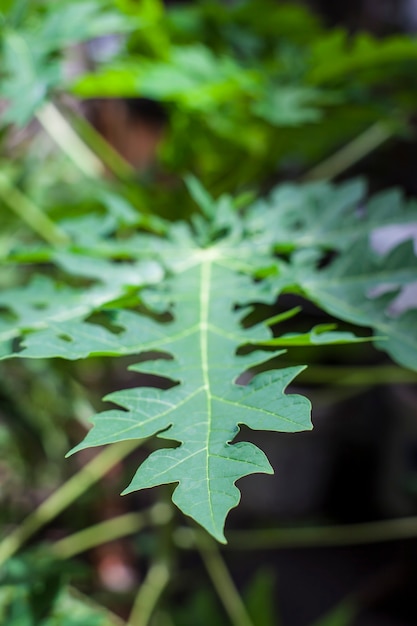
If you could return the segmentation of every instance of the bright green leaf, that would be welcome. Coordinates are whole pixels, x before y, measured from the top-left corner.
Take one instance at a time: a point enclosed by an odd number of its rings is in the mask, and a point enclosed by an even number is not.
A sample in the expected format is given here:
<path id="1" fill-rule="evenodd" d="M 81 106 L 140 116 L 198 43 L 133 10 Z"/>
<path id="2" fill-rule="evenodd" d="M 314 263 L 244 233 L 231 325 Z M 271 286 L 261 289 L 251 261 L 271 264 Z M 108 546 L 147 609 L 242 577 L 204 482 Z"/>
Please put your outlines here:
<path id="1" fill-rule="evenodd" d="M 178 482 L 172 498 L 182 511 L 195 519 L 220 541 L 224 541 L 223 528 L 226 515 L 239 502 L 239 492 L 234 483 L 243 476 L 257 472 L 272 473 L 271 468 L 264 454 L 251 443 L 230 444 L 239 430 L 239 424 L 245 424 L 254 429 L 293 432 L 311 427 L 308 401 L 300 396 L 285 395 L 286 387 L 303 368 L 297 367 L 259 374 L 247 387 L 235 383 L 239 375 L 254 363 L 253 358 L 236 356 L 237 347 L 267 333 L 264 326 L 245 332 L 238 326 L 239 314 L 233 310 L 233 305 L 245 301 L 254 288 L 249 280 L 224 266 L 221 261 L 212 258 L 210 248 L 200 261 L 173 278 L 165 298 L 174 300 L 174 322 L 159 326 L 159 337 L 149 339 L 149 321 L 145 325 L 143 350 L 159 350 L 172 354 L 174 361 L 163 361 L 164 365 L 155 370 L 181 383 L 165 391 L 152 388 L 141 388 L 113 393 L 107 399 L 121 406 L 124 410 L 111 410 L 94 417 L 95 425 L 82 443 L 73 450 L 124 440 L 145 438 L 155 434 L 182 443 L 178 448 L 155 451 L 140 467 L 126 492 L 165 483 Z M 150 371 L 144 365 L 130 369 Z"/>

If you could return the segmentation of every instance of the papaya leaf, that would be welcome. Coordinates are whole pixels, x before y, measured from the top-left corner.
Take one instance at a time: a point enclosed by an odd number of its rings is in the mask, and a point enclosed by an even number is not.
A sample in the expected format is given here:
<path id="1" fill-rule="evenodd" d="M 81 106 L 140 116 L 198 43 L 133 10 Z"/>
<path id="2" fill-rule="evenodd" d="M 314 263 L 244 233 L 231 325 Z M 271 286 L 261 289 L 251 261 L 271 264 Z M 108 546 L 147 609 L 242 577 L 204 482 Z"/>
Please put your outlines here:
<path id="1" fill-rule="evenodd" d="M 304 185 L 284 184 L 275 188 L 267 199 L 262 199 L 254 203 L 248 211 L 246 224 L 253 236 L 262 237 L 273 244 L 279 253 L 299 248 L 317 248 L 330 250 L 348 250 L 357 240 L 370 236 L 375 229 L 385 226 L 417 222 L 417 203 L 413 200 L 405 201 L 400 191 L 395 189 L 381 192 L 368 201 L 365 181 L 359 179 L 337 185 L 321 182 Z M 267 228 L 271 223 L 275 225 L 275 229 Z"/>
<path id="2" fill-rule="evenodd" d="M 406 285 L 415 284 L 417 280 L 417 261 L 412 242 L 407 241 L 399 245 L 383 258 L 369 252 L 364 255 L 367 245 L 366 241 L 359 241 L 352 249 L 340 255 L 328 267 L 321 270 L 303 268 L 300 283 L 307 297 L 318 304 L 322 308 L 336 317 L 359 325 L 371 327 L 381 338 L 376 341 L 376 347 L 388 352 L 392 358 L 402 365 L 411 369 L 417 370 L 417 307 L 398 313 L 394 310 L 396 300 L 401 291 Z"/>
<path id="3" fill-rule="evenodd" d="M 143 262 L 114 264 L 104 259 L 99 259 L 68 253 L 61 252 L 56 254 L 55 262 L 70 273 L 89 278 L 95 281 L 90 287 L 74 287 L 42 275 L 34 276 L 26 286 L 3 290 L 0 296 L 0 355 L 4 357 L 13 352 L 12 343 L 13 339 L 28 331 L 39 331 L 31 336 L 39 348 L 35 356 L 61 356 L 65 358 L 81 358 L 73 355 L 69 349 L 71 341 L 68 337 L 69 328 L 101 307 L 127 294 L 128 288 L 137 287 L 159 280 L 162 275 L 159 265 L 151 261 Z M 52 349 L 55 340 L 61 347 L 61 351 Z"/>
<path id="4" fill-rule="evenodd" d="M 135 61 L 130 58 L 126 61 L 120 60 L 94 74 L 87 75 L 78 80 L 73 89 L 80 96 L 123 94 L 127 96 L 143 96 L 169 102 L 174 102 L 190 110 L 208 110 L 239 94 L 250 94 L 257 90 L 257 81 L 252 72 L 242 66 L 231 56 L 218 57 L 207 47 L 197 44 L 188 46 L 172 47 L 169 60 L 155 60 L 139 57 Z"/>
<path id="5" fill-rule="evenodd" d="M 284 394 L 287 385 L 304 367 L 295 367 L 259 374 L 247 387 L 235 383 L 239 375 L 254 363 L 253 356 L 236 356 L 238 346 L 268 335 L 264 325 L 245 331 L 238 325 L 241 314 L 233 308 L 257 293 L 256 285 L 248 278 L 230 269 L 209 249 L 200 252 L 200 260 L 173 277 L 163 297 L 173 301 L 174 321 L 161 326 L 149 321 L 145 322 L 143 350 L 159 350 L 172 355 L 173 360 L 164 360 L 157 371 L 169 377 L 174 386 L 167 390 L 141 388 L 113 393 L 106 399 L 122 407 L 99 414 L 94 419 L 94 426 L 84 441 L 72 451 L 122 440 L 144 438 L 155 434 L 182 443 L 178 448 L 157 450 L 142 464 L 125 493 L 163 483 L 178 482 L 172 499 L 182 511 L 195 519 L 220 541 L 225 541 L 223 529 L 226 514 L 239 502 L 239 492 L 234 483 L 243 476 L 257 472 L 271 473 L 272 469 L 264 454 L 251 443 L 230 444 L 239 430 L 239 424 L 245 424 L 253 429 L 293 432 L 310 428 L 309 403 L 304 397 Z M 158 326 L 159 336 L 149 338 L 149 327 Z M 140 372 L 145 367 L 141 364 L 130 368 Z"/>
<path id="6" fill-rule="evenodd" d="M 317 40 L 312 46 L 310 71 L 308 77 L 309 81 L 315 85 L 320 85 L 334 81 L 346 81 L 347 76 L 368 70 L 374 70 L 373 80 L 381 82 L 386 78 L 386 73 L 390 71 L 391 66 L 396 73 L 400 64 L 406 62 L 414 62 L 417 57 L 417 41 L 413 38 L 397 35 L 380 40 L 367 33 L 361 33 L 352 39 L 346 31 L 340 30 L 335 30 Z"/>
<path id="7" fill-rule="evenodd" d="M 321 324 L 312 328 L 309 332 L 303 333 L 287 333 L 262 342 L 256 342 L 260 346 L 278 346 L 282 347 L 297 346 L 310 346 L 346 344 L 366 342 L 369 341 L 369 337 L 358 337 L 351 332 L 337 331 L 337 325 L 333 324 Z"/>
<path id="8" fill-rule="evenodd" d="M 26 124 L 42 105 L 53 90 L 62 85 L 64 81 L 61 63 L 58 56 L 69 45 L 103 35 L 113 33 L 123 33 L 133 29 L 128 19 L 105 3 L 90 0 L 86 2 L 64 2 L 58 7 L 50 8 L 40 17 L 35 8 L 29 10 L 19 30 L 13 28 L 13 19 L 5 20 L 5 27 L 2 23 L 2 79 L 0 87 L 0 94 L 9 101 L 10 105 L 2 117 L 3 123 Z"/>
<path id="9" fill-rule="evenodd" d="M 38 624 L 45 626 L 75 626 L 81 623 L 85 626 L 120 626 L 121 621 L 105 609 L 88 600 L 77 591 L 65 585 L 70 572 L 78 572 L 79 566 L 55 560 L 43 551 L 28 552 L 17 558 L 10 559 L 2 570 L 0 578 L 0 621 L 9 626 L 20 626 Z"/>
<path id="10" fill-rule="evenodd" d="M 330 94 L 325 95 L 318 89 L 301 86 L 282 85 L 278 87 L 272 87 L 268 90 L 263 99 L 254 103 L 252 110 L 256 115 L 277 126 L 296 126 L 302 124 L 319 121 L 323 116 L 323 111 L 319 107 L 327 102 L 331 102 Z"/>
<path id="11" fill-rule="evenodd" d="M 274 189 L 268 199 L 255 202 L 247 211 L 246 228 L 259 246 L 268 244 L 279 253 L 292 253 L 289 264 L 275 261 L 275 269 L 266 267 L 257 275 L 266 277 L 270 272 L 271 289 L 279 279 L 286 290 L 299 290 L 307 298 L 338 319 L 374 329 L 375 345 L 386 352 L 401 365 L 413 369 L 417 369 L 417 315 L 415 297 L 407 308 L 399 305 L 399 298 L 405 288 L 410 288 L 417 283 L 417 260 L 412 241 L 417 221 L 417 205 L 415 200 L 405 200 L 397 189 L 384 191 L 367 200 L 365 182 L 358 180 L 336 185 L 325 183 L 315 183 L 302 186 L 283 184 Z M 327 342 L 326 334 L 317 333 L 317 329 L 306 337 L 274 338 L 267 343 L 277 346 L 302 345 L 302 341 Z M 376 235 L 383 228 L 385 240 L 399 242 L 388 254 L 380 255 L 375 250 Z M 401 226 L 401 237 L 398 237 L 397 227 Z"/>
<path id="12" fill-rule="evenodd" d="M 71 453 L 93 446 L 157 436 L 177 443 L 153 452 L 139 468 L 126 492 L 167 483 L 176 483 L 172 500 L 220 541 L 225 541 L 223 527 L 229 510 L 238 504 L 240 495 L 235 481 L 251 473 L 273 472 L 263 452 L 248 442 L 232 443 L 242 425 L 261 430 L 294 432 L 311 428 L 309 401 L 285 391 L 304 365 L 265 371 L 265 356 L 277 356 L 294 346 L 342 344 L 368 340 L 337 328 L 333 323 L 320 324 L 307 332 L 271 335 L 300 311 L 296 306 L 264 321 L 250 322 L 256 303 L 272 305 L 283 291 L 303 295 L 336 318 L 375 330 L 375 343 L 407 367 L 415 367 L 415 312 L 411 310 L 393 318 L 392 308 L 399 291 L 416 279 L 416 258 L 409 241 L 381 257 L 370 247 L 375 225 L 407 224 L 415 219 L 415 205 L 388 191 L 366 203 L 364 183 L 279 186 L 266 202 L 258 201 L 240 214 L 229 195 L 214 200 L 195 179 L 188 178 L 189 189 L 203 213 L 193 216 L 190 223 L 167 224 L 165 237 L 132 231 L 131 238 L 118 238 L 114 219 L 77 238 L 77 220 L 64 226 L 74 242 L 68 247 L 43 252 L 43 260 L 58 269 L 60 283 L 42 275 L 26 287 L 3 292 L 0 301 L 4 356 L 82 358 L 94 355 L 119 356 L 137 354 L 139 361 L 130 370 L 158 376 L 162 388 L 149 385 L 115 392 L 104 398 L 117 406 L 93 417 L 94 427 Z M 10 337 L 19 340 L 18 351 L 13 352 Z M 388 209 L 397 206 L 394 216 Z"/>

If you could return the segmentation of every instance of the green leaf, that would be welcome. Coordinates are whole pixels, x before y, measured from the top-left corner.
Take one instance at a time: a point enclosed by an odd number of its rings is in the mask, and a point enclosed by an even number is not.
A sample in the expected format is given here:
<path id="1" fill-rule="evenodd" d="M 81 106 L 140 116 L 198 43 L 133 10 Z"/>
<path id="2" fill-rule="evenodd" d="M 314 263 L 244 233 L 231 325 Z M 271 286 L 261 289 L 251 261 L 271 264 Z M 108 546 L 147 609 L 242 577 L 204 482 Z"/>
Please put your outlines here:
<path id="1" fill-rule="evenodd" d="M 277 613 L 276 600 L 276 595 L 277 582 L 273 570 L 261 568 L 256 573 L 248 586 L 245 590 L 244 599 L 254 624 L 258 626 L 282 626 L 282 622 Z"/>
<path id="2" fill-rule="evenodd" d="M 310 428 L 309 402 L 301 396 L 285 396 L 285 388 L 304 367 L 296 367 L 260 374 L 247 386 L 236 384 L 239 374 L 254 364 L 253 357 L 236 356 L 237 347 L 267 334 L 265 326 L 245 331 L 238 326 L 239 315 L 233 305 L 248 301 L 248 294 L 255 294 L 257 289 L 249 279 L 230 269 L 210 250 L 200 252 L 200 259 L 173 277 L 164 299 L 173 299 L 175 320 L 163 326 L 155 324 L 154 336 L 149 339 L 150 320 L 144 326 L 142 350 L 162 350 L 173 356 L 173 360 L 161 360 L 162 366 L 144 370 L 162 374 L 179 383 L 168 390 L 141 388 L 113 393 L 105 399 L 124 407 L 99 414 L 94 419 L 94 426 L 84 441 L 72 451 L 122 440 L 144 438 L 155 434 L 181 443 L 180 447 L 160 450 L 154 453 L 142 464 L 125 493 L 164 483 L 178 482 L 172 498 L 182 511 L 196 520 L 220 541 L 224 541 L 223 527 L 227 512 L 239 502 L 239 492 L 234 483 L 241 477 L 257 472 L 272 473 L 271 468 L 264 454 L 254 445 L 242 442 L 235 444 L 230 443 L 239 431 L 239 424 L 245 424 L 253 429 L 293 432 Z M 142 372 L 143 364 L 130 368 Z"/>
<path id="3" fill-rule="evenodd" d="M 13 122 L 19 125 L 25 125 L 32 116 L 44 102 L 50 89 L 60 80 L 60 67 L 56 60 L 50 59 L 48 63 L 37 47 L 33 47 L 33 43 L 29 37 L 24 34 L 11 31 L 5 33 L 2 44 L 3 50 L 3 70 L 6 76 L 2 80 L 0 87 L 0 93 L 9 102 L 9 106 L 2 117 L 3 123 Z"/>
<path id="4" fill-rule="evenodd" d="M 391 68 L 398 73 L 399 64 L 409 61 L 414 61 L 417 57 L 417 39 L 399 35 L 392 36 L 381 40 L 363 32 L 352 39 L 347 32 L 340 30 L 335 30 L 317 40 L 312 47 L 311 54 L 311 68 L 309 74 L 309 80 L 314 84 L 321 84 L 332 81 L 346 81 L 347 75 L 367 70 L 378 70 L 375 78 L 381 82 L 386 81 L 386 74 Z"/>
<path id="5" fill-rule="evenodd" d="M 86 345 L 83 331 L 93 338 L 95 329 L 98 334 L 105 329 L 96 325 L 85 325 L 82 320 L 96 310 L 128 293 L 128 288 L 139 287 L 161 279 L 162 273 L 159 265 L 153 262 L 121 263 L 115 264 L 103 259 L 97 259 L 75 254 L 61 252 L 51 256 L 51 260 L 71 274 L 88 278 L 98 282 L 87 288 L 73 287 L 53 280 L 45 275 L 34 276 L 27 286 L 3 290 L 0 296 L 0 307 L 4 310 L 0 315 L 0 354 L 3 358 L 13 352 L 11 340 L 26 332 L 31 331 L 23 345 L 28 347 L 18 356 L 30 356 L 45 357 L 60 356 L 64 358 L 78 358 L 91 352 L 85 350 L 74 352 L 71 334 L 77 330 L 81 335 L 79 339 L 80 346 Z"/>
<path id="6" fill-rule="evenodd" d="M 366 189 L 362 181 L 351 181 L 338 186 L 326 183 L 317 183 L 300 186 L 285 184 L 277 187 L 267 200 L 260 200 L 249 208 L 245 224 L 252 238 L 260 247 L 268 244 L 278 252 L 294 251 L 289 266 L 275 261 L 276 269 L 265 264 L 264 270 L 259 272 L 258 276 L 277 275 L 276 279 L 271 278 L 271 289 L 277 279 L 287 290 L 300 290 L 309 299 L 336 318 L 373 329 L 376 335 L 375 343 L 378 348 L 386 351 L 397 362 L 411 369 L 417 369 L 417 314 L 415 310 L 398 310 L 399 297 L 403 288 L 417 283 L 417 259 L 411 242 L 402 243 L 385 256 L 378 256 L 370 245 L 379 231 L 395 232 L 398 225 L 413 225 L 417 220 L 417 205 L 414 200 L 406 201 L 398 190 L 383 191 L 366 202 Z M 315 329 L 303 336 L 279 337 L 269 341 L 270 345 L 282 346 L 333 341 L 337 344 L 337 334 L 328 335 Z M 408 238 L 412 237 L 413 231 L 408 228 Z M 354 338 L 346 335 L 349 342 Z"/>
<path id="7" fill-rule="evenodd" d="M 401 192 L 395 189 L 379 193 L 366 202 L 366 186 L 363 180 L 354 180 L 338 185 L 320 182 L 304 185 L 284 184 L 277 187 L 272 191 L 268 199 L 257 201 L 248 211 L 246 222 L 249 231 L 253 237 L 261 238 L 274 244 L 277 251 L 287 251 L 299 248 L 315 248 L 334 250 L 347 250 L 357 241 L 371 235 L 375 229 L 390 225 L 409 224 L 417 220 L 417 204 L 415 200 L 405 201 Z M 268 228 L 270 223 L 274 223 L 274 229 Z"/>
<path id="8" fill-rule="evenodd" d="M 98 414 L 88 435 L 73 451 L 129 439 L 142 439 L 155 435 L 179 445 L 157 450 L 141 465 L 126 492 L 166 483 L 177 483 L 173 497 L 176 504 L 222 542 L 226 513 L 240 501 L 236 481 L 249 473 L 273 471 L 263 453 L 249 442 L 232 443 L 242 423 L 252 429 L 293 432 L 310 428 L 309 403 L 304 397 L 285 394 L 288 385 L 304 367 L 300 366 L 266 371 L 259 350 L 268 350 L 268 356 L 279 356 L 282 347 L 352 343 L 367 340 L 337 329 L 334 324 L 320 324 L 308 332 L 271 336 L 271 327 L 289 320 L 300 311 L 298 306 L 250 327 L 251 312 L 255 303 L 273 304 L 283 291 L 303 295 L 337 318 L 376 330 L 376 342 L 400 362 L 415 368 L 415 314 L 412 310 L 393 319 L 390 309 L 400 289 L 416 280 L 416 258 L 409 243 L 402 244 L 385 257 L 378 257 L 368 243 L 376 224 L 407 223 L 415 217 L 415 206 L 394 193 L 385 193 L 364 205 L 364 184 L 285 186 L 276 189 L 267 203 L 257 202 L 241 216 L 227 195 L 214 201 L 199 183 L 190 178 L 191 192 L 204 213 L 189 224 L 172 224 L 164 238 L 134 232 L 127 240 L 117 237 L 117 211 L 98 223 L 96 216 L 64 225 L 77 247 L 42 252 L 44 259 L 55 264 L 67 276 L 88 282 L 85 292 L 77 286 L 47 282 L 2 293 L 0 300 L 7 332 L 20 340 L 19 357 L 59 357 L 75 359 L 96 355 L 141 355 L 141 361 L 130 369 L 164 378 L 163 389 L 144 386 L 116 392 L 105 398 L 119 407 Z M 11 356 L 11 345 L 5 341 L 4 355 Z M 398 214 L 393 217 L 389 209 L 397 202 Z M 280 249 L 287 254 L 281 259 L 275 255 Z M 82 236 L 75 234 L 82 224 Z"/>
<path id="9" fill-rule="evenodd" d="M 88 40 L 105 35 L 132 31 L 135 22 L 111 8 L 107 2 L 98 2 L 93 0 L 85 1 L 73 1 L 64 3 L 57 7 L 53 5 L 42 21 L 41 40 L 41 44 L 45 51 L 51 52 L 75 43 Z"/>
<path id="10" fill-rule="evenodd" d="M 319 107 L 325 100 L 323 93 L 319 90 L 308 87 L 283 85 L 266 91 L 265 98 L 261 99 L 253 105 L 252 109 L 255 114 L 263 118 L 272 124 L 278 126 L 292 126 L 319 121 L 323 117 L 323 112 Z"/>
<path id="11" fill-rule="evenodd" d="M 40 581 L 36 568 L 32 567 L 31 576 L 33 584 L 21 585 L 6 585 L 0 586 L 0 620 L 8 626 L 31 626 L 39 624 L 43 626 L 94 626 L 121 626 L 122 622 L 115 616 L 102 607 L 96 605 L 91 601 L 83 597 L 73 589 L 64 586 L 60 589 L 61 582 L 52 569 L 48 578 Z M 45 603 L 49 605 L 45 611 Z"/>
<path id="12" fill-rule="evenodd" d="M 394 360 L 408 368 L 417 370 L 417 312 L 413 310 L 395 314 L 395 301 L 402 288 L 407 285 L 416 283 L 417 271 L 417 259 L 411 242 L 404 242 L 385 257 L 380 257 L 367 251 L 367 241 L 359 241 L 353 248 L 340 255 L 326 268 L 319 271 L 304 267 L 300 270 L 299 283 L 308 297 L 322 308 L 338 318 L 363 326 L 371 327 L 381 338 L 376 341 L 376 346 L 391 355 Z"/>
<path id="13" fill-rule="evenodd" d="M 314 327 L 308 332 L 304 333 L 287 333 L 266 341 L 259 342 L 255 345 L 264 346 L 278 346 L 282 347 L 297 346 L 339 345 L 355 343 L 368 342 L 372 338 L 366 337 L 358 337 L 350 332 L 336 331 L 337 325 L 333 324 L 322 324 Z"/>
<path id="14" fill-rule="evenodd" d="M 106 34 L 126 32 L 132 29 L 132 23 L 126 17 L 110 8 L 106 3 L 91 1 L 85 2 L 64 2 L 59 6 L 52 6 L 42 15 L 38 15 L 35 9 L 27 12 L 25 23 L 19 30 L 3 28 L 2 37 L 2 80 L 0 86 L 0 94 L 9 101 L 9 106 L 2 118 L 4 123 L 26 124 L 48 97 L 51 91 L 61 85 L 63 80 L 59 55 L 69 45 Z"/>
<path id="15" fill-rule="evenodd" d="M 76 568 L 70 564 L 55 560 L 44 550 L 27 553 L 20 557 L 9 560 L 2 570 L 0 578 L 0 622 L 9 626 L 76 626 L 80 624 L 84 626 L 117 626 L 121 624 L 120 620 L 105 609 L 96 605 L 91 601 L 85 598 L 79 593 L 64 584 L 69 574 Z"/>
<path id="16" fill-rule="evenodd" d="M 213 199 L 204 188 L 198 180 L 198 179 L 191 175 L 185 176 L 185 181 L 188 190 L 191 196 L 209 219 L 214 217 L 216 205 Z"/>
<path id="17" fill-rule="evenodd" d="M 237 61 L 231 57 L 217 57 L 209 48 L 196 44 L 196 45 L 172 48 L 169 61 L 145 59 L 141 57 L 116 62 L 93 75 L 87 75 L 78 80 L 74 88 L 75 93 L 84 96 L 102 96 L 121 95 L 130 96 L 139 95 L 162 101 L 174 102 L 189 110 L 211 110 L 219 104 L 227 102 L 238 95 L 249 94 L 257 91 L 257 81 L 251 71 L 240 66 Z"/>

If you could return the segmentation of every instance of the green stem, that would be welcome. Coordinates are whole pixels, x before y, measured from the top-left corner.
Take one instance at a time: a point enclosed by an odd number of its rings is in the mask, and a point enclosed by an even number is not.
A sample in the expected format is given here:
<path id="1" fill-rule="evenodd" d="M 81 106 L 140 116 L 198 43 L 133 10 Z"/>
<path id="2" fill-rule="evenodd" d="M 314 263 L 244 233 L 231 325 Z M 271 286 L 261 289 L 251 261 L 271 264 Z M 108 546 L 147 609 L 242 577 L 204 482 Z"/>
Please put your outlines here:
<path id="1" fill-rule="evenodd" d="M 80 138 L 92 149 L 95 154 L 100 154 L 100 159 L 119 180 L 130 180 L 135 177 L 136 171 L 95 129 L 84 117 L 78 116 L 76 117 L 70 113 L 71 117 L 71 124 Z"/>
<path id="2" fill-rule="evenodd" d="M 331 546 L 346 546 L 394 541 L 417 538 L 417 516 L 409 517 L 345 525 L 321 525 L 306 527 L 298 527 L 262 529 L 247 531 L 230 531 L 228 535 L 229 543 L 225 545 L 225 549 L 232 550 L 250 550 L 301 548 Z M 178 548 L 187 550 L 200 549 L 200 543 L 196 531 L 185 527 L 181 527 L 176 530 L 174 539 Z"/>
<path id="3" fill-rule="evenodd" d="M 12 184 L 8 178 L 4 173 L 0 173 L 0 198 L 19 218 L 46 241 L 52 245 L 56 245 L 68 243 L 69 239 L 65 233 L 49 219 L 47 215 L 26 196 Z"/>
<path id="4" fill-rule="evenodd" d="M 120 618 L 112 613 L 108 608 L 104 608 L 103 605 L 92 599 L 91 595 L 86 595 L 81 592 L 77 589 L 69 585 L 68 584 L 67 589 L 68 596 L 73 599 L 95 609 L 98 614 L 101 614 L 102 618 L 103 619 L 98 622 L 104 626 L 125 626 L 125 622 Z"/>
<path id="5" fill-rule="evenodd" d="M 9 535 L 0 543 L 0 565 L 2 564 L 17 552 L 29 538 L 58 515 L 101 478 L 116 464 L 137 448 L 140 443 L 136 440 L 108 446 L 52 494 Z"/>
<path id="6" fill-rule="evenodd" d="M 230 543 L 227 547 L 234 550 L 254 550 L 278 548 L 300 548 L 321 546 L 346 546 L 403 540 L 417 537 L 417 517 L 408 517 L 389 520 L 337 526 L 333 525 L 301 528 L 281 528 L 246 531 L 233 531 L 229 532 Z"/>
<path id="7" fill-rule="evenodd" d="M 151 566 L 141 586 L 137 595 L 128 621 L 127 626 L 147 626 L 151 618 L 157 604 L 161 596 L 169 581 L 170 574 L 168 565 L 163 561 L 158 561 Z"/>
<path id="8" fill-rule="evenodd" d="M 394 136 L 398 132 L 396 128 L 388 126 L 381 122 L 377 122 L 352 141 L 325 160 L 307 172 L 302 178 L 303 183 L 318 180 L 331 180 L 364 158 Z"/>
<path id="9" fill-rule="evenodd" d="M 85 176 L 95 179 L 103 177 L 106 172 L 104 164 L 97 156 L 80 138 L 65 118 L 54 104 L 47 103 L 37 112 L 36 117 L 42 126 L 61 149 L 73 162 Z"/>
<path id="10" fill-rule="evenodd" d="M 104 543 L 136 533 L 141 530 L 149 524 L 162 525 L 166 524 L 171 518 L 171 507 L 162 503 L 158 503 L 152 507 L 139 513 L 128 513 L 96 524 L 62 539 L 56 542 L 52 547 L 52 551 L 57 557 L 62 559 L 71 558 L 81 553 Z"/>
<path id="11" fill-rule="evenodd" d="M 217 544 L 206 535 L 199 531 L 194 532 L 195 542 L 214 587 L 226 611 L 233 626 L 253 626 L 253 623 L 249 615 L 223 559 Z"/>
<path id="12" fill-rule="evenodd" d="M 362 386 L 392 384 L 399 383 L 404 384 L 417 382 L 417 372 L 409 371 L 393 365 L 358 367 L 343 367 L 321 366 L 313 365 L 302 372 L 298 379 L 304 383 L 323 383 L 347 386 L 355 385 Z"/>

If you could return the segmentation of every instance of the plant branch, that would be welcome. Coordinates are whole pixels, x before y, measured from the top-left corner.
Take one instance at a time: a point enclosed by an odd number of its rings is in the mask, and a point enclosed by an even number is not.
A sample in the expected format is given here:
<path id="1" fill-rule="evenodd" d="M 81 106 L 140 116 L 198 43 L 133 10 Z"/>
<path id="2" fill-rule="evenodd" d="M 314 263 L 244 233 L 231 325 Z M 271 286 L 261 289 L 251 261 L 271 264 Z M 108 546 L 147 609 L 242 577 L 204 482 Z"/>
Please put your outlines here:
<path id="1" fill-rule="evenodd" d="M 106 172 L 104 164 L 97 156 L 80 138 L 66 119 L 55 105 L 51 103 L 47 103 L 37 112 L 36 116 L 41 125 L 60 148 L 73 162 L 85 176 L 95 179 L 103 177 Z"/>
<path id="2" fill-rule="evenodd" d="M 309 182 L 317 180 L 329 180 L 333 179 L 367 156 L 394 136 L 397 132 L 397 128 L 391 127 L 386 124 L 381 122 L 377 122 L 352 141 L 332 155 L 311 169 L 301 177 L 302 182 Z"/>
<path id="3" fill-rule="evenodd" d="M 104 607 L 96 601 L 90 596 L 86 595 L 79 590 L 72 586 L 68 584 L 67 590 L 70 597 L 88 606 L 93 607 L 96 611 L 102 615 L 102 620 L 100 620 L 99 624 L 103 624 L 103 626 L 125 626 L 125 622 L 121 618 L 117 616 L 108 609 Z M 104 618 L 107 621 L 103 622 Z"/>
<path id="4" fill-rule="evenodd" d="M 253 623 L 222 557 L 219 549 L 216 543 L 207 535 L 199 531 L 192 531 L 194 535 L 195 544 L 200 554 L 213 585 L 228 615 L 233 626 L 253 626 Z"/>
<path id="5" fill-rule="evenodd" d="M 100 154 L 100 159 L 119 180 L 128 180 L 133 178 L 136 174 L 135 170 L 106 140 L 102 135 L 98 133 L 88 120 L 81 116 L 76 116 L 70 112 L 69 113 L 72 127 L 82 141 L 96 154 Z"/>
<path id="6" fill-rule="evenodd" d="M 147 626 L 155 609 L 157 603 L 168 583 L 170 578 L 168 565 L 163 561 L 158 561 L 151 566 L 141 586 L 137 595 L 128 621 L 127 626 Z"/>
<path id="7" fill-rule="evenodd" d="M 346 525 L 335 525 L 294 528 L 281 528 L 247 531 L 233 531 L 229 532 L 230 543 L 227 548 L 240 550 L 253 550 L 279 548 L 295 548 L 325 546 L 346 546 L 395 541 L 413 538 L 417 537 L 417 517 L 410 517 Z"/>
<path id="8" fill-rule="evenodd" d="M 53 245 L 68 243 L 69 240 L 66 234 L 50 220 L 48 216 L 25 195 L 13 185 L 5 174 L 0 172 L 0 198 L 16 215 L 44 240 Z"/>
<path id="9" fill-rule="evenodd" d="M 136 533 L 141 530 L 149 524 L 162 525 L 168 523 L 172 516 L 171 508 L 163 503 L 157 503 L 157 504 L 139 513 L 128 513 L 103 522 L 98 523 L 83 530 L 75 533 L 56 542 L 52 547 L 52 551 L 57 557 L 62 559 L 71 558 L 81 553 L 99 545 Z"/>
<path id="10" fill-rule="evenodd" d="M 363 386 L 392 384 L 399 383 L 404 384 L 417 382 L 417 373 L 394 365 L 370 366 L 361 367 L 327 366 L 313 365 L 302 372 L 299 376 L 299 380 L 305 383 L 323 383 L 347 386 L 354 385 Z"/>
<path id="11" fill-rule="evenodd" d="M 228 533 L 229 543 L 224 546 L 227 550 L 250 550 L 298 548 L 332 546 L 346 546 L 394 541 L 417 538 L 417 516 L 403 518 L 345 525 L 319 525 L 315 526 L 261 529 L 246 531 L 235 530 Z M 199 537 L 193 529 L 181 527 L 176 530 L 174 539 L 178 548 L 187 550 L 200 549 Z"/>
<path id="12" fill-rule="evenodd" d="M 107 473 L 115 464 L 119 462 L 141 444 L 136 440 L 117 444 L 107 447 L 88 463 L 50 496 L 31 514 L 9 535 L 0 543 L 0 565 L 16 553 L 29 538 L 58 515 Z"/>

